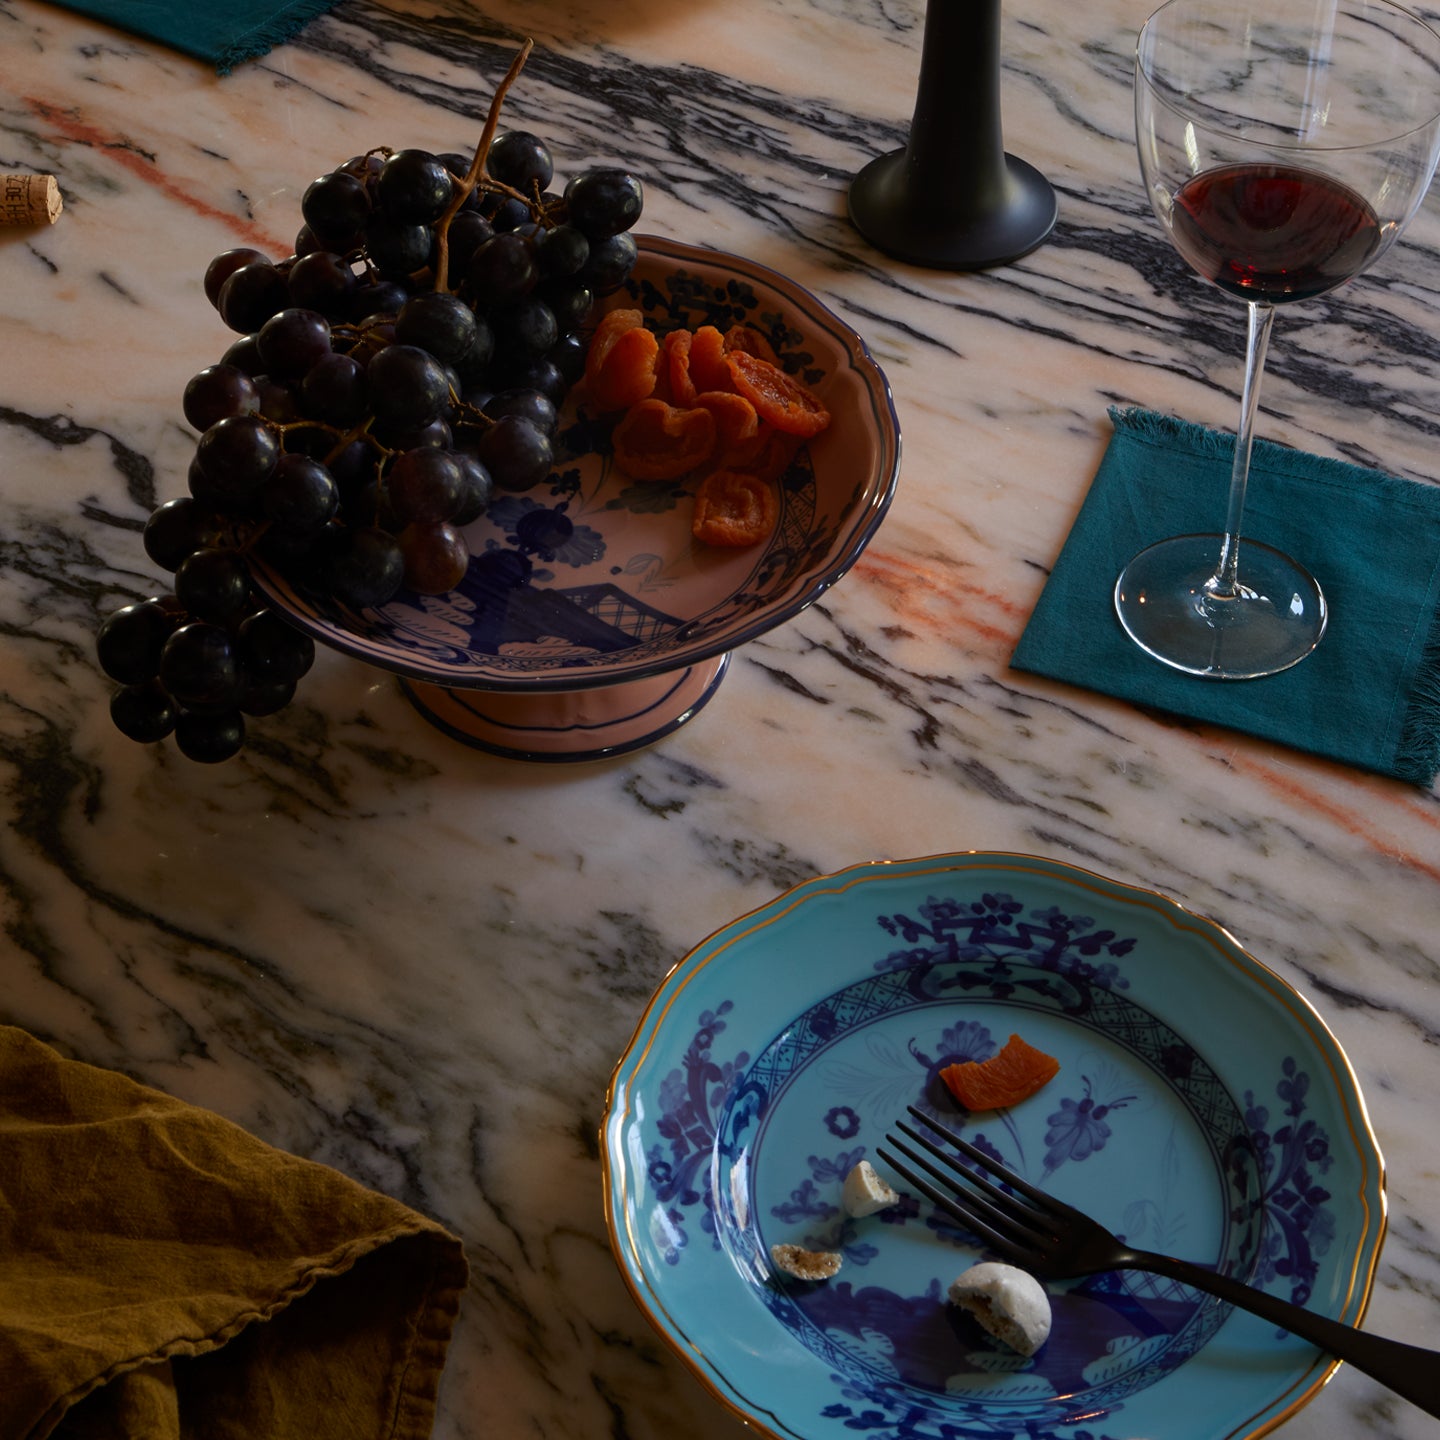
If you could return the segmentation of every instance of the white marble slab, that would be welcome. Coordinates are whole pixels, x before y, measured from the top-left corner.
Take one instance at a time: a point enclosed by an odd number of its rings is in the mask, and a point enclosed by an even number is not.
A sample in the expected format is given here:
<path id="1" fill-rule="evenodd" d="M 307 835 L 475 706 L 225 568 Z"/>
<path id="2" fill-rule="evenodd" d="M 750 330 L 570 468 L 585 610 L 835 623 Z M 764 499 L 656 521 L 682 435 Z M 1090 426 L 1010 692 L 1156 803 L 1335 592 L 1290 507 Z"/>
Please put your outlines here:
<path id="1" fill-rule="evenodd" d="M 1369 1322 L 1379 1332 L 1440 1343 L 1440 1196 L 1433 1099 L 1440 1082 L 1440 803 L 1429 793 L 1010 671 L 1006 662 L 1105 444 L 1107 405 L 1138 403 L 1225 428 L 1234 424 L 1242 338 L 1237 308 L 1186 273 L 1144 207 L 1133 149 L 1128 54 L 1149 0 L 1005 7 L 1006 143 L 1055 182 L 1061 217 L 1052 240 L 1018 265 L 978 275 L 929 272 L 889 261 L 856 236 L 844 214 L 849 177 L 903 140 L 913 102 L 924 8 L 912 0 L 656 1 L 347 0 L 292 44 L 222 80 L 195 62 L 34 0 L 0 0 L 0 169 L 56 173 L 66 209 L 53 228 L 0 232 L 0 475 L 0 918 L 6 933 L 0 1020 L 221 1112 L 277 1145 L 326 1161 L 437 1216 L 466 1236 L 474 1275 L 443 1389 L 438 1438 L 738 1436 L 742 1430 L 655 1337 L 618 1278 L 602 1221 L 596 1134 L 610 1071 L 660 976 L 708 932 L 801 879 L 863 860 L 977 848 L 1046 854 L 1162 891 L 1221 923 L 1321 1008 L 1355 1064 L 1388 1165 L 1392 1220 Z M 91 638 L 99 616 L 156 585 L 137 532 L 154 503 L 182 492 L 192 439 L 179 412 L 184 381 L 229 343 L 199 287 L 207 259 L 235 243 L 288 250 L 306 183 L 351 153 L 379 144 L 466 149 L 519 36 L 538 45 L 507 115 L 551 139 L 560 169 L 613 160 L 647 177 L 645 229 L 750 255 L 808 285 L 864 335 L 890 376 L 905 436 L 902 484 L 882 531 L 851 575 L 802 616 L 738 652 L 718 696 L 695 721 L 650 751 L 582 768 L 524 766 L 465 750 L 421 722 L 387 677 L 331 653 L 241 759 L 209 770 L 127 742 L 110 728 Z M 1433 195 L 1398 248 L 1352 288 L 1281 317 L 1262 403 L 1262 434 L 1429 481 L 1438 476 L 1440 221 Z M 1419 1440 L 1435 1423 L 1347 1370 L 1282 1430 L 1288 1440 Z"/>

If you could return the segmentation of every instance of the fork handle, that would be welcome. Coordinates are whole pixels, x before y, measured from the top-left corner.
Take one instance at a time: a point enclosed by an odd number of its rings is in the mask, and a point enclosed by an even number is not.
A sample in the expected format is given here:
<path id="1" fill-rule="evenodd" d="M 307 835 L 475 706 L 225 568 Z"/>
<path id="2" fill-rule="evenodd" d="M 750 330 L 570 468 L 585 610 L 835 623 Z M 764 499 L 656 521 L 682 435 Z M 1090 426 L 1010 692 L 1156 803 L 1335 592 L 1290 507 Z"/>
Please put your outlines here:
<path id="1" fill-rule="evenodd" d="M 1431 1415 L 1440 1417 L 1440 1352 L 1380 1337 L 1324 1316 L 1197 1265 L 1153 1252 L 1129 1251 L 1115 1268 L 1134 1268 L 1168 1276 L 1272 1322 L 1369 1375 Z"/>

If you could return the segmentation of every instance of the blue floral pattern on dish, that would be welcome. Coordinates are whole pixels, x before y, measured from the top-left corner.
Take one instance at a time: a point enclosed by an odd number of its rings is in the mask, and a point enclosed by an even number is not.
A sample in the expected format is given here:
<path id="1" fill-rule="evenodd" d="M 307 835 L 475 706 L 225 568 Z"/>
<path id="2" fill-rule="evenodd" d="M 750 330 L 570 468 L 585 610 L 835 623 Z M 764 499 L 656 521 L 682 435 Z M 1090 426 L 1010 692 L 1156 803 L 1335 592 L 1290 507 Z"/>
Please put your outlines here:
<path id="1" fill-rule="evenodd" d="M 1130 999 L 1122 963 L 1135 941 L 1053 906 L 1034 908 L 996 891 L 968 900 L 932 896 L 909 914 L 878 914 L 878 928 L 906 944 L 873 963 L 873 974 L 814 1003 L 757 1055 L 720 1059 L 730 999 L 702 1014 L 682 1066 L 665 1077 L 646 1169 L 669 1226 L 668 1264 L 681 1264 L 691 1228 L 738 1257 L 753 1253 L 756 1222 L 767 1236 L 841 1251 L 847 1265 L 868 1267 L 888 1241 L 918 1224 L 937 1244 L 973 1250 L 975 1241 L 909 1195 L 883 1215 L 852 1221 L 837 1203 L 844 1176 L 910 1103 L 939 1112 L 983 1149 L 1048 1184 L 1057 1171 L 1095 1164 L 1144 1095 L 1115 1065 L 1099 1058 L 1076 1070 L 1045 1106 L 1043 1126 L 1024 1135 L 1008 1111 L 972 1118 L 946 1105 L 936 1077 L 945 1064 L 990 1056 L 1016 1014 L 1052 1015 L 1107 1037 L 1154 1086 L 1178 1097 L 1208 1147 L 1213 1182 L 1227 1199 L 1216 1261 L 1258 1283 L 1288 1277 L 1293 1299 L 1305 1299 L 1334 1229 L 1319 1176 L 1330 1166 L 1330 1138 L 1305 1112 L 1308 1077 L 1287 1056 L 1275 1088 L 1284 1123 L 1272 1129 L 1270 1105 L 1247 1090 L 1240 1108 L 1193 1046 Z M 1053 1296 L 1058 1320 L 1050 1343 L 1028 1362 L 963 1327 L 933 1276 L 908 1293 L 845 1277 L 823 1286 L 777 1285 L 762 1262 L 737 1263 L 763 1305 L 834 1371 L 840 1394 L 823 1414 L 877 1440 L 1005 1440 L 1056 1435 L 1058 1395 L 1093 1420 L 1184 1362 L 1213 1336 L 1229 1310 L 1167 1281 L 1130 1272 L 1091 1277 Z M 1153 1192 L 1130 1199 L 1123 1212 L 1126 1238 L 1160 1247 L 1185 1235 L 1193 1195 L 1173 1132 L 1155 1158 Z M 775 1102 L 795 1100 L 807 1083 L 818 1097 L 813 1132 L 831 1146 L 766 1165 L 787 1175 L 768 1207 L 746 1192 Z M 1001 1021 L 955 1016 L 954 1005 L 1001 1006 Z M 1065 1429 L 1066 1440 L 1110 1440 L 1103 1430 Z"/>

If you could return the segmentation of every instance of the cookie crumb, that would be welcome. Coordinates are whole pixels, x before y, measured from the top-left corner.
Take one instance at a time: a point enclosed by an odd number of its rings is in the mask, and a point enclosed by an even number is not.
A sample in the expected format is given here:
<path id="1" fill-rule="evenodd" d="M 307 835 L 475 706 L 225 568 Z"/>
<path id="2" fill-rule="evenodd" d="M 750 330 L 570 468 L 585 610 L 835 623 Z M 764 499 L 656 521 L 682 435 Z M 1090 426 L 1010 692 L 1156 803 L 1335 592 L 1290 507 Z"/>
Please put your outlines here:
<path id="1" fill-rule="evenodd" d="M 842 1191 L 842 1204 L 847 1214 L 856 1218 L 870 1215 L 894 1205 L 899 1199 L 898 1193 L 878 1175 L 870 1161 L 862 1159 L 847 1174 Z"/>
<path id="2" fill-rule="evenodd" d="M 776 1267 L 792 1277 L 806 1281 L 818 1281 L 830 1279 L 839 1271 L 842 1261 L 841 1253 L 831 1251 L 810 1251 L 796 1244 L 778 1243 L 770 1247 L 771 1258 Z"/>

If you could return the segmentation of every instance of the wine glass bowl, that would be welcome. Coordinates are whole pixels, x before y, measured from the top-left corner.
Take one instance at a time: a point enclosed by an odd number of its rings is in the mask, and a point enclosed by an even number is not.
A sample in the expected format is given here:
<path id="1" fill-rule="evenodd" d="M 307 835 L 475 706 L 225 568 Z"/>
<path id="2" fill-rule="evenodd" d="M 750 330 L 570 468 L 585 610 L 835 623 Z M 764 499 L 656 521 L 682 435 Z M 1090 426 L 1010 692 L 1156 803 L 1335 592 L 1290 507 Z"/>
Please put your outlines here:
<path id="1" fill-rule="evenodd" d="M 1178 252 L 1197 274 L 1248 305 L 1246 364 L 1224 532 L 1163 539 L 1134 558 L 1115 583 L 1115 607 L 1123 627 L 1144 650 L 1173 668 L 1213 678 L 1250 678 L 1283 670 L 1311 653 L 1325 632 L 1329 608 L 1319 585 L 1302 566 L 1279 551 L 1240 536 L 1259 388 L 1275 307 L 1317 297 L 1349 281 L 1380 259 L 1418 207 L 1434 173 L 1440 141 L 1440 38 L 1419 16 L 1384 0 L 1168 0 L 1141 29 L 1135 57 L 1136 134 L 1142 177 L 1155 214 Z"/>

